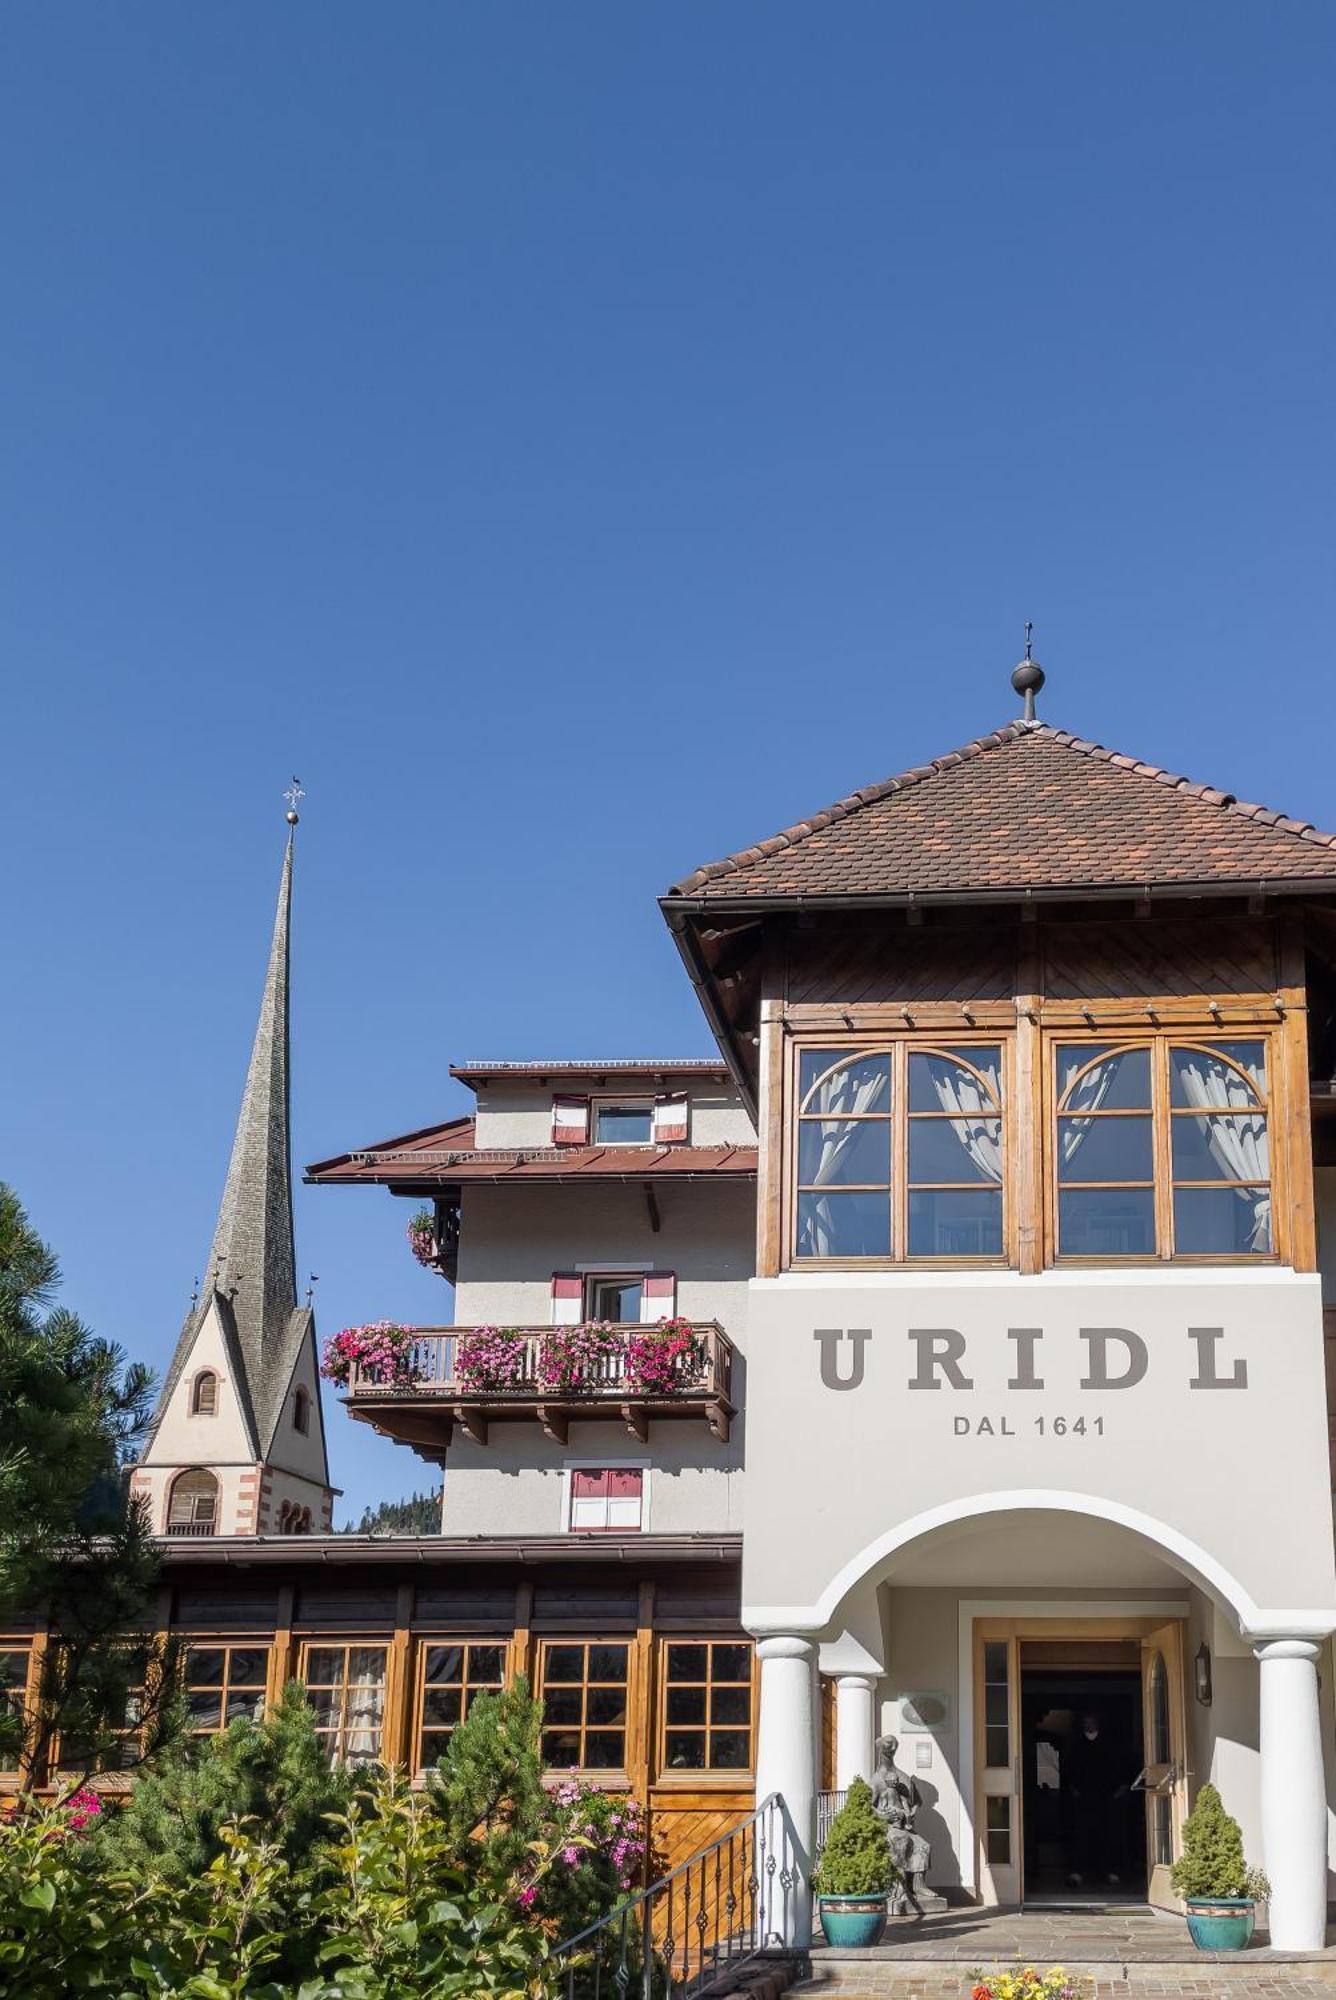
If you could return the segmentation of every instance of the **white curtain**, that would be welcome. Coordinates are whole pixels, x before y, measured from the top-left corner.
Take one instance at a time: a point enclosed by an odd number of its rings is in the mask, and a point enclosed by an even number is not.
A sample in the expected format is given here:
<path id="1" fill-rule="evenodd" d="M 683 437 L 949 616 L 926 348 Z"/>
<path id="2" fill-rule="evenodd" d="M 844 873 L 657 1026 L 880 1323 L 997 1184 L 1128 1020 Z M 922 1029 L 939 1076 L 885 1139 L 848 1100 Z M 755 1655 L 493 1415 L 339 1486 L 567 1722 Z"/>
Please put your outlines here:
<path id="1" fill-rule="evenodd" d="M 857 1061 L 822 1080 L 809 1104 L 809 1113 L 818 1111 L 822 1119 L 840 1120 L 878 1110 L 889 1111 L 890 1078 L 888 1065 L 881 1059 L 875 1059 L 875 1066 L 862 1071 Z M 821 1187 L 837 1183 L 839 1167 L 863 1128 L 857 1123 L 845 1123 L 823 1129 L 816 1172 L 805 1185 Z M 805 1219 L 811 1254 L 822 1256 L 837 1254 L 834 1217 L 827 1197 L 805 1203 Z"/>
<path id="2" fill-rule="evenodd" d="M 1196 1050 L 1174 1050 L 1175 1075 L 1190 1106 L 1204 1114 L 1195 1121 L 1224 1180 L 1269 1181 L 1269 1152 L 1266 1116 L 1256 1102 L 1264 1080 L 1263 1065 L 1245 1065 L 1255 1090 L 1237 1069 L 1218 1058 Z M 1269 1252 L 1272 1246 L 1270 1189 L 1240 1187 L 1233 1190 L 1251 1209 L 1250 1252 Z"/>
<path id="3" fill-rule="evenodd" d="M 1112 1086 L 1118 1067 L 1118 1058 L 1115 1053 L 1083 1072 L 1064 1100 L 1064 1111 L 1073 1113 L 1092 1112 L 1098 1109 Z M 1064 1117 L 1059 1124 L 1061 1164 L 1066 1165 L 1074 1159 L 1093 1127 L 1093 1122 L 1090 1118 Z"/>
<path id="4" fill-rule="evenodd" d="M 940 1109 L 953 1115 L 952 1130 L 982 1179 L 1000 1187 L 1003 1177 L 1001 1126 L 997 1108 L 1000 1103 L 1000 1072 L 996 1054 L 974 1064 L 985 1082 L 947 1058 L 925 1058 L 936 1065 L 929 1071 Z"/>

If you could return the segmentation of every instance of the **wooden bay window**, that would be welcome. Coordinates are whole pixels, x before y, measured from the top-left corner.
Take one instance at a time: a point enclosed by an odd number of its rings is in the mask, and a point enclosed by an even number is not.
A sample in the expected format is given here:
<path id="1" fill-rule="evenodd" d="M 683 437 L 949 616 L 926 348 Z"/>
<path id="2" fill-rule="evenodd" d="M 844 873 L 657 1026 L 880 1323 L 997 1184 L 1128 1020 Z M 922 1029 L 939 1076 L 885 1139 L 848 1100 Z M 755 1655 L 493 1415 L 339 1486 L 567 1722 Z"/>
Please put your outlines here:
<path id="1" fill-rule="evenodd" d="M 31 1645 L 0 1644 L 0 1719 L 10 1726 L 20 1725 L 26 1712 L 28 1683 L 32 1653 Z M 20 1743 L 0 1737 L 0 1777 L 17 1775 L 20 1767 Z"/>

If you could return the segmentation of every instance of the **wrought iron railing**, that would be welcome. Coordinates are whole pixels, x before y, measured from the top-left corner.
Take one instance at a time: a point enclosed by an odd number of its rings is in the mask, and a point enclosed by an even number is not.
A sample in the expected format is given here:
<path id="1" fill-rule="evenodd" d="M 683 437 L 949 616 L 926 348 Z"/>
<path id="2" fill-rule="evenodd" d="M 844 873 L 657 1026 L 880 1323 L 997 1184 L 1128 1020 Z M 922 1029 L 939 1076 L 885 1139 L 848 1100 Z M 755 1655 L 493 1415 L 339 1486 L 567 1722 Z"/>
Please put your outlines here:
<path id="1" fill-rule="evenodd" d="M 824 1851 L 835 1816 L 847 1801 L 847 1790 L 818 1791 L 816 1803 L 815 1841 L 813 1855 L 814 1867 Z"/>
<path id="2" fill-rule="evenodd" d="M 687 2000 L 702 1994 L 726 1971 L 735 1970 L 767 1949 L 779 1948 L 792 1932 L 792 1914 L 801 1879 L 791 1824 L 781 1795 L 775 1792 L 737 1827 L 660 1880 L 560 1945 L 555 1954 L 561 1979 L 560 2000 Z"/>

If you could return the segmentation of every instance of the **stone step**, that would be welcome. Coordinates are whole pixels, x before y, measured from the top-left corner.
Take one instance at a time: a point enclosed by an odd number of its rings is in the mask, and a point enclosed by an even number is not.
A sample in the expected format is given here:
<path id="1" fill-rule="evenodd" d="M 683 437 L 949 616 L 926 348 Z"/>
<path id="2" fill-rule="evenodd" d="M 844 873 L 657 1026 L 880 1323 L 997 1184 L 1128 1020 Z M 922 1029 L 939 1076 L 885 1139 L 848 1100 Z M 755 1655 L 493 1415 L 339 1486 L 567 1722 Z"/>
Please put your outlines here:
<path id="1" fill-rule="evenodd" d="M 1257 1952 L 1214 1956 L 1203 1954 L 1154 1960 L 1087 1959 L 1055 1953 L 1042 1964 L 1060 1963 L 1077 1980 L 1082 1981 L 1089 2000 L 1187 2000 L 1336 2000 L 1336 1963 L 1330 1956 L 1292 1957 Z M 818 1947 L 812 1954 L 810 1976 L 790 1987 L 791 1996 L 820 1996 L 822 2000 L 969 2000 L 976 1967 L 952 1960 L 907 1958 L 902 1949 L 841 1953 Z"/>

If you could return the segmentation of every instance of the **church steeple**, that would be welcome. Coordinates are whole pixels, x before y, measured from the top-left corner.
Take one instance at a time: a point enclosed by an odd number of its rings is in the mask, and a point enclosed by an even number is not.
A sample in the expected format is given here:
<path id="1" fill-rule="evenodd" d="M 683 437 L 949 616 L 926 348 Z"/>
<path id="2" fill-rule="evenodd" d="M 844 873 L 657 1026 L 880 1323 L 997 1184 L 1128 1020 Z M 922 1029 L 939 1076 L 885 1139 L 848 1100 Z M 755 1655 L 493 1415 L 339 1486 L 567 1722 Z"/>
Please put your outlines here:
<path id="1" fill-rule="evenodd" d="M 290 1165 L 289 946 L 294 834 L 290 832 L 284 857 L 266 979 L 230 1161 L 207 1268 L 206 1292 L 212 1287 L 230 1301 L 253 1408 L 258 1418 L 267 1405 L 266 1380 L 281 1348 L 287 1323 L 297 1304 Z"/>
<path id="2" fill-rule="evenodd" d="M 150 1502 L 154 1527 L 172 1533 L 258 1533 L 328 1526 L 332 1500 L 321 1410 L 313 1312 L 298 1304 L 291 1190 L 289 1025 L 290 926 L 297 787 L 295 779 L 287 816 L 289 826 L 264 988 L 232 1150 L 202 1289 L 181 1330 L 134 1485 Z"/>

